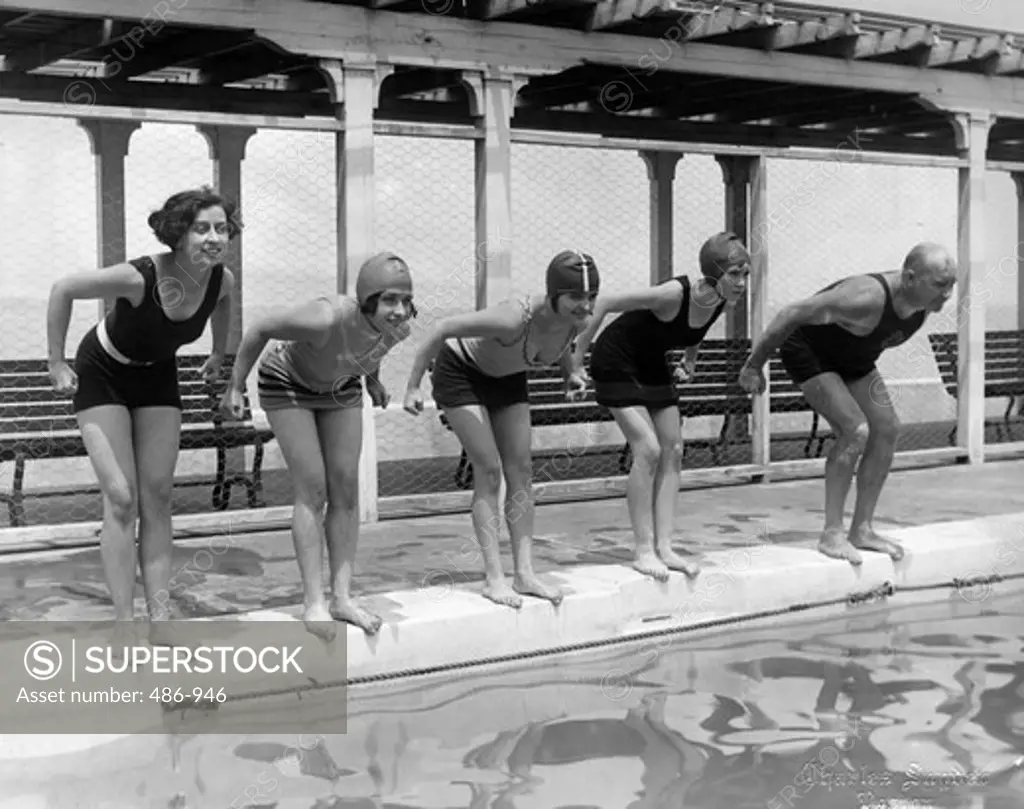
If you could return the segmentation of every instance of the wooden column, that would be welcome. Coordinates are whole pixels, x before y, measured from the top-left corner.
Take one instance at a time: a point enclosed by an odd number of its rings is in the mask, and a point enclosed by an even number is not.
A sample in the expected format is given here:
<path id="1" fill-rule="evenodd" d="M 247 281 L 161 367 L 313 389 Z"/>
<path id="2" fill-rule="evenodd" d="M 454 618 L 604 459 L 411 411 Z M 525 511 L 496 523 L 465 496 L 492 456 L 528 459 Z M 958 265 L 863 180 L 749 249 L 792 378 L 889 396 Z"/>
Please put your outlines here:
<path id="1" fill-rule="evenodd" d="M 736 233 L 750 249 L 750 218 L 749 203 L 751 172 L 755 158 L 744 155 L 715 155 L 722 172 L 725 195 L 724 204 L 724 229 Z M 735 305 L 725 310 L 725 337 L 740 339 L 749 337 L 749 307 L 750 287 L 748 286 L 742 297 Z M 742 444 L 750 439 L 750 426 L 747 417 L 736 417 L 729 420 L 729 439 Z"/>
<path id="2" fill-rule="evenodd" d="M 755 341 L 761 337 L 768 323 L 769 257 L 769 238 L 770 228 L 767 203 L 767 160 L 763 154 L 751 159 L 749 170 L 750 194 L 750 237 L 749 250 L 751 255 L 750 312 L 750 337 Z M 767 385 L 764 392 L 753 397 L 751 425 L 752 433 L 752 463 L 763 470 L 754 476 L 755 480 L 760 480 L 767 476 L 770 464 L 770 395 L 771 385 L 769 361 L 764 368 Z"/>
<path id="3" fill-rule="evenodd" d="M 220 194 L 236 204 L 240 221 L 245 222 L 242 206 L 242 187 L 241 168 L 247 142 L 258 130 L 252 127 L 198 124 L 195 129 L 207 140 L 213 165 L 214 186 Z M 243 324 L 243 256 L 242 233 L 238 234 L 231 244 L 225 264 L 231 269 L 236 281 L 234 306 L 232 312 L 232 320 L 227 345 L 227 353 L 235 353 L 241 339 Z"/>
<path id="4" fill-rule="evenodd" d="M 77 123 L 88 133 L 95 162 L 95 182 L 97 198 L 97 259 L 99 267 L 106 267 L 126 261 L 125 180 L 125 160 L 128 153 L 131 135 L 142 125 L 138 122 L 101 119 L 79 118 Z M 99 301 L 98 317 L 102 319 L 113 305 L 112 300 Z"/>
<path id="5" fill-rule="evenodd" d="M 752 167 L 757 158 L 741 155 L 717 155 L 716 159 L 722 171 L 725 194 L 725 230 L 731 231 L 741 238 L 746 246 L 750 247 L 750 225 L 749 198 Z M 735 306 L 726 310 L 726 337 L 731 338 L 746 338 L 749 333 L 748 315 L 750 291 L 749 287 Z"/>
<path id="6" fill-rule="evenodd" d="M 336 136 L 337 208 L 337 246 L 336 290 L 342 294 L 354 295 L 359 267 L 377 250 L 374 230 L 376 201 L 373 122 L 380 84 L 392 68 L 369 60 L 351 63 L 335 60 L 321 60 L 320 69 L 326 75 L 337 117 L 345 126 Z M 360 518 L 362 522 L 375 522 L 378 518 L 378 459 L 374 409 L 369 396 L 364 394 L 363 438 L 359 469 L 360 489 Z"/>
<path id="7" fill-rule="evenodd" d="M 461 77 L 469 93 L 471 115 L 483 124 L 484 137 L 475 141 L 475 192 L 476 226 L 475 230 L 476 308 L 481 309 L 507 298 L 511 291 L 512 245 L 511 182 L 511 123 L 514 112 L 516 94 L 524 82 L 515 76 L 498 71 L 484 72 L 466 72 Z"/>
<path id="8" fill-rule="evenodd" d="M 1015 250 L 1017 269 L 1017 328 L 1024 331 L 1024 172 L 1015 171 L 1009 173 L 1015 185 L 1017 197 L 1017 241 Z M 1018 397 L 1016 403 L 1019 412 L 1023 397 Z"/>
<path id="9" fill-rule="evenodd" d="M 993 119 L 987 111 L 973 110 L 955 113 L 954 120 L 958 148 L 968 161 L 968 166 L 959 169 L 958 247 L 958 355 L 957 438 L 959 446 L 966 450 L 968 464 L 984 463 L 984 435 L 985 407 L 984 384 L 985 318 L 983 291 L 986 253 L 985 244 L 986 158 L 988 137 Z"/>
<path id="10" fill-rule="evenodd" d="M 1024 209 L 1024 172 L 1010 172 L 1017 194 L 1017 244 L 1015 250 L 1017 262 L 1017 317 L 1018 329 L 1024 330 L 1024 248 Z"/>
<path id="11" fill-rule="evenodd" d="M 678 161 L 683 157 L 683 153 L 652 150 L 640 150 L 639 155 L 645 162 L 649 180 L 650 254 L 650 282 L 652 286 L 667 280 L 674 275 L 674 181 Z"/>

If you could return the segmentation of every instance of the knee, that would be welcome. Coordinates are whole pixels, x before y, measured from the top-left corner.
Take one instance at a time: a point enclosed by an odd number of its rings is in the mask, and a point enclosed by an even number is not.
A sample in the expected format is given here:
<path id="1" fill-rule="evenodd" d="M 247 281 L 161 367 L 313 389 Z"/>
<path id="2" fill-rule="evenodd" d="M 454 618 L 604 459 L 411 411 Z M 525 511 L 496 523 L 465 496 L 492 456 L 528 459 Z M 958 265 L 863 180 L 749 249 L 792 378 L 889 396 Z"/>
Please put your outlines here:
<path id="1" fill-rule="evenodd" d="M 510 489 L 517 489 L 528 488 L 532 480 L 533 474 L 532 459 L 528 457 L 503 460 L 503 467 L 505 479 L 507 484 Z"/>
<path id="2" fill-rule="evenodd" d="M 496 495 L 500 489 L 502 477 L 502 466 L 499 458 L 489 458 L 473 461 L 474 488 L 479 492 Z"/>
<path id="3" fill-rule="evenodd" d="M 877 442 L 879 441 L 888 446 L 894 446 L 898 439 L 901 425 L 898 418 L 895 414 L 891 414 L 885 418 L 877 421 L 871 425 L 871 434 Z"/>
<path id="4" fill-rule="evenodd" d="M 673 467 L 680 464 L 683 456 L 684 447 L 681 439 L 676 439 L 661 443 L 661 450 L 660 457 L 662 463 Z"/>
<path id="5" fill-rule="evenodd" d="M 140 482 L 139 507 L 142 516 L 150 519 L 155 518 L 170 517 L 173 491 L 173 479 L 154 481 L 144 481 Z"/>
<path id="6" fill-rule="evenodd" d="M 634 461 L 634 465 L 653 475 L 657 468 L 662 454 L 662 447 L 655 437 L 641 439 L 633 444 L 632 449 Z"/>
<path id="7" fill-rule="evenodd" d="M 841 428 L 838 443 L 842 451 L 842 456 L 855 459 L 863 453 L 871 434 L 870 427 L 866 421 L 859 421 Z"/>
<path id="8" fill-rule="evenodd" d="M 322 513 L 327 503 L 327 488 L 326 481 L 321 478 L 296 480 L 294 484 L 295 488 L 295 500 L 297 505 L 303 506 L 317 513 Z"/>
<path id="9" fill-rule="evenodd" d="M 139 510 L 137 493 L 132 485 L 123 477 L 108 484 L 105 493 L 110 513 L 117 522 L 124 525 L 133 523 L 137 518 Z"/>
<path id="10" fill-rule="evenodd" d="M 344 472 L 332 476 L 330 483 L 330 503 L 332 507 L 339 507 L 347 510 L 357 508 L 359 499 L 359 482 L 358 475 L 352 472 Z"/>

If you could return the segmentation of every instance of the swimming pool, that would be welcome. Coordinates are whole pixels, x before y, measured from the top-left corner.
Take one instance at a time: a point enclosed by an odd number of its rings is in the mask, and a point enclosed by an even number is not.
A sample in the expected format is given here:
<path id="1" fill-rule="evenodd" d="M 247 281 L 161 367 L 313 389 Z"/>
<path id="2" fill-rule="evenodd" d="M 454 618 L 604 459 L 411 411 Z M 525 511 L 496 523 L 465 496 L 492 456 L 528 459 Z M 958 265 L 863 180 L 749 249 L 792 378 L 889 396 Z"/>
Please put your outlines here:
<path id="1" fill-rule="evenodd" d="M 38 775 L 7 794 L 18 808 L 157 806 L 281 809 L 441 809 L 726 809 L 954 807 L 1017 809 L 1024 804 L 1024 589 L 1005 587 L 970 601 L 952 590 L 897 597 L 897 602 L 841 608 L 840 613 L 814 619 L 812 613 L 699 633 L 665 636 L 589 652 L 354 687 L 348 692 L 349 730 L 345 736 L 289 738 L 204 737 L 127 740 L 55 761 L 44 782 Z"/>

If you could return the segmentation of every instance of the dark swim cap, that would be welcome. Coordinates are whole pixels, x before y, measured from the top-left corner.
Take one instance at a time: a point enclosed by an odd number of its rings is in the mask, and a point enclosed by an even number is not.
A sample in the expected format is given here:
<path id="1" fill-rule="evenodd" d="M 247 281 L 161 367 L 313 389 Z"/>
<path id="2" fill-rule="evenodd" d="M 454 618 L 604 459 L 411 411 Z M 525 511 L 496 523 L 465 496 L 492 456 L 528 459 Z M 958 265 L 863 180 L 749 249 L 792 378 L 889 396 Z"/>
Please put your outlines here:
<path id="1" fill-rule="evenodd" d="M 549 263 L 546 275 L 546 286 L 549 301 L 553 309 L 558 295 L 568 293 L 578 293 L 597 292 L 600 284 L 599 272 L 592 256 L 576 250 L 567 250 L 559 253 Z"/>
<path id="2" fill-rule="evenodd" d="M 405 261 L 392 252 L 381 252 L 367 259 L 360 268 L 356 284 L 356 297 L 360 305 L 364 305 L 371 296 L 386 291 L 400 291 L 412 293 L 413 289 L 411 276 Z"/>
<path id="3" fill-rule="evenodd" d="M 701 249 L 699 255 L 700 269 L 703 275 L 716 281 L 732 267 L 750 262 L 750 255 L 743 243 L 736 234 L 727 231 L 718 233 L 706 240 Z"/>

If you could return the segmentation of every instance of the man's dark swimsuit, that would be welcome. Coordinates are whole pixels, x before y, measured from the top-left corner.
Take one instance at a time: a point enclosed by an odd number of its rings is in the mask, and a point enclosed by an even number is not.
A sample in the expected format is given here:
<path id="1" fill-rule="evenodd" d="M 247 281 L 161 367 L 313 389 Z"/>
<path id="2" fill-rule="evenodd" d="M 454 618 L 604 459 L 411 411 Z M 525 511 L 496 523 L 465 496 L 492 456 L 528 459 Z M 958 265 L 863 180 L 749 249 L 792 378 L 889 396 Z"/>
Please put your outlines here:
<path id="1" fill-rule="evenodd" d="M 885 289 L 885 302 L 882 316 L 877 326 L 870 334 L 863 336 L 854 335 L 837 324 L 803 325 L 794 330 L 779 349 L 781 362 L 797 386 L 822 373 L 834 372 L 847 382 L 862 378 L 876 369 L 875 362 L 884 350 L 901 345 L 923 326 L 927 311 L 916 312 L 906 319 L 899 318 L 894 308 L 890 288 L 882 273 L 870 273 Z M 834 288 L 847 279 L 842 279 L 820 290 L 819 294 Z"/>

